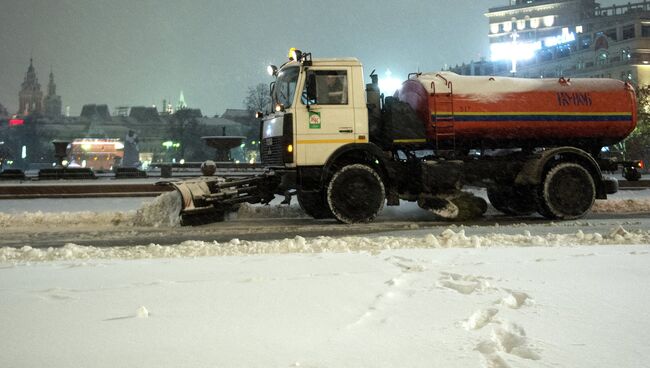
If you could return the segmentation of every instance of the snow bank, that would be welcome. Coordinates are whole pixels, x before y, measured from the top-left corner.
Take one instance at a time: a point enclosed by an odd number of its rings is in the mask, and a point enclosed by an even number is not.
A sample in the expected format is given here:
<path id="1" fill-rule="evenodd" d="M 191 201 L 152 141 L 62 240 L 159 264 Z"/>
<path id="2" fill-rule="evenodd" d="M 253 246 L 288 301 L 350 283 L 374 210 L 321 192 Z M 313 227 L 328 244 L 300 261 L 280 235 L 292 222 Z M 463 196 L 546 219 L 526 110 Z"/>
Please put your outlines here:
<path id="1" fill-rule="evenodd" d="M 54 227 L 87 226 L 107 226 L 105 225 L 132 227 L 136 226 L 151 227 L 169 227 L 180 226 L 180 219 L 179 214 L 182 207 L 181 198 L 178 192 L 174 191 L 162 194 L 151 201 L 144 203 L 137 210 L 123 211 L 106 211 L 106 207 L 110 207 L 112 202 L 107 198 L 104 207 L 86 211 L 57 212 L 55 207 L 41 211 L 17 213 L 7 212 L 0 212 L 0 227 L 25 227 L 44 226 Z M 282 205 L 277 201 L 267 205 L 253 205 L 246 203 L 242 204 L 237 212 L 228 217 L 228 219 L 245 218 L 303 218 L 308 217 L 296 202 L 290 206 Z M 56 206 L 60 204 L 52 204 Z"/>
<path id="2" fill-rule="evenodd" d="M 309 239 L 299 236 L 294 238 L 272 241 L 241 241 L 237 238 L 227 242 L 186 241 L 177 245 L 165 246 L 154 244 L 130 247 L 97 247 L 68 244 L 61 248 L 35 249 L 28 246 L 20 248 L 5 247 L 0 249 L 0 262 L 7 263 L 42 262 L 61 260 L 100 259 L 129 259 L 219 256 L 236 256 L 261 254 L 369 252 L 373 254 L 386 250 L 399 249 L 438 248 L 521 247 L 541 246 L 545 247 L 597 245 L 650 244 L 650 231 L 629 232 L 619 226 L 608 234 L 586 233 L 580 230 L 574 234 L 560 234 L 532 235 L 527 231 L 517 235 L 503 234 L 490 234 L 482 236 L 466 236 L 464 230 L 454 231 L 448 228 L 438 235 L 429 234 L 423 237 L 345 237 L 341 238 L 321 237 Z"/>
<path id="3" fill-rule="evenodd" d="M 155 227 L 168 226 L 180 226 L 179 214 L 181 209 L 181 198 L 177 191 L 165 193 L 157 197 L 152 201 L 145 203 L 137 211 L 91 211 L 69 212 L 42 212 L 4 213 L 0 212 L 0 227 L 29 227 L 40 226 L 65 227 L 81 225 L 88 226 L 103 226 L 107 225 L 120 226 L 140 226 Z M 106 201 L 109 207 L 110 201 Z"/>
<path id="4" fill-rule="evenodd" d="M 592 208 L 592 212 L 597 213 L 631 213 L 650 212 L 650 199 L 611 199 L 607 200 L 597 200 Z"/>

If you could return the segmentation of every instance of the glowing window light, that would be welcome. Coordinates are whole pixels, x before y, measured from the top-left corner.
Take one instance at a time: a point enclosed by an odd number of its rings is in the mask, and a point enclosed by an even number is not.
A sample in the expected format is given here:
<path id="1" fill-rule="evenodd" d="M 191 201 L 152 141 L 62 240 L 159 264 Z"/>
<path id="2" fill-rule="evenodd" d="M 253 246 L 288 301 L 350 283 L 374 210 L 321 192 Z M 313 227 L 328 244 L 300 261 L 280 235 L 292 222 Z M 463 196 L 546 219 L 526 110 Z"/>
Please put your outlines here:
<path id="1" fill-rule="evenodd" d="M 522 30 L 526 28 L 526 20 L 524 19 L 520 20 L 518 20 L 516 21 L 516 25 L 518 30 Z"/>
<path id="2" fill-rule="evenodd" d="M 490 32 L 494 34 L 499 32 L 499 24 L 497 23 L 493 23 L 491 24 L 490 25 Z"/>
<path id="3" fill-rule="evenodd" d="M 527 60 L 532 58 L 535 56 L 535 52 L 541 49 L 541 43 L 540 41 L 532 43 L 520 43 L 514 44 L 510 42 L 498 43 L 494 43 L 490 45 L 491 57 L 491 61 L 512 60 Z"/>
<path id="4" fill-rule="evenodd" d="M 566 32 L 565 33 L 563 28 L 563 32 L 561 35 L 557 36 L 547 37 L 543 39 L 544 45 L 546 47 L 551 47 L 556 46 L 560 44 L 571 42 L 576 40 L 575 34 L 572 32 L 568 32 L 568 28 Z"/>
<path id="5" fill-rule="evenodd" d="M 540 26 L 540 18 L 531 18 L 530 20 L 530 24 L 531 28 L 536 29 Z"/>
<path id="6" fill-rule="evenodd" d="M 503 28 L 505 32 L 510 32 L 512 29 L 512 22 L 510 21 L 503 23 Z"/>
<path id="7" fill-rule="evenodd" d="M 547 16 L 544 16 L 543 18 L 543 22 L 544 26 L 549 27 L 553 26 L 554 22 L 555 16 L 551 15 Z"/>
<path id="8" fill-rule="evenodd" d="M 576 26 L 575 31 L 575 33 L 579 33 L 577 34 L 583 33 L 583 26 Z"/>

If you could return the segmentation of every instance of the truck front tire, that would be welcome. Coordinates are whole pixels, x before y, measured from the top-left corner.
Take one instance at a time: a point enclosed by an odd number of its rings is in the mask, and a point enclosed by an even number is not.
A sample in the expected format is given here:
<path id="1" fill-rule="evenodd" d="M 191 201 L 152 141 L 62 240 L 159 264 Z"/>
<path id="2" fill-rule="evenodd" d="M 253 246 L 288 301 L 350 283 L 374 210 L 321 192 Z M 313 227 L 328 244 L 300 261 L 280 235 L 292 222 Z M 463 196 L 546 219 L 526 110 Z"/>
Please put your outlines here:
<path id="1" fill-rule="evenodd" d="M 303 210 L 306 214 L 316 219 L 324 219 L 333 218 L 333 215 L 329 208 L 327 203 L 324 198 L 322 191 L 304 191 L 298 190 L 297 196 L 299 205 Z"/>
<path id="2" fill-rule="evenodd" d="M 382 209 L 385 201 L 385 188 L 381 178 L 375 170 L 363 164 L 352 164 L 343 167 L 334 174 L 328 184 L 327 189 L 327 202 L 332 213 L 337 220 L 346 224 L 369 222 L 373 220 L 379 213 Z"/>
<path id="3" fill-rule="evenodd" d="M 568 220 L 582 217 L 590 210 L 595 200 L 596 193 L 596 189 L 594 181 L 588 170 L 579 164 L 570 162 L 565 162 L 552 167 L 546 174 L 538 190 L 537 197 L 538 212 L 547 218 L 552 219 Z"/>

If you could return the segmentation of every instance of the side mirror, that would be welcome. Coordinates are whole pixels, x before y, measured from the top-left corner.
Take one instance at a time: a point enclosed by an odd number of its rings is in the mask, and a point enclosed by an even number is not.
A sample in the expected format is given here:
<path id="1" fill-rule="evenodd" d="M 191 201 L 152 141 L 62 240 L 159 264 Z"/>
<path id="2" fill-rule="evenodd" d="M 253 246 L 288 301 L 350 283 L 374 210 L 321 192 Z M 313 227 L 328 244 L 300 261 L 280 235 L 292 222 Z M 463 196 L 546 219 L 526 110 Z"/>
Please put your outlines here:
<path id="1" fill-rule="evenodd" d="M 315 74 L 310 74 L 309 73 L 307 82 L 306 87 L 307 100 L 316 102 L 317 100 L 316 78 Z"/>

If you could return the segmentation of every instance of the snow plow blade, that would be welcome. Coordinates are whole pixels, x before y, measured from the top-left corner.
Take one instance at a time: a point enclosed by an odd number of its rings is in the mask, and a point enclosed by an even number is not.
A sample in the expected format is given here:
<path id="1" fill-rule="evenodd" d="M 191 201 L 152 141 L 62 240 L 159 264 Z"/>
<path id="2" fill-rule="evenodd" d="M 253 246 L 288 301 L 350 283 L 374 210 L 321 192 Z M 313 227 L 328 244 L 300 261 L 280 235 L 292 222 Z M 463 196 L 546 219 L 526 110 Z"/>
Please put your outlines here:
<path id="1" fill-rule="evenodd" d="M 199 225 L 223 221 L 227 212 L 236 212 L 241 203 L 268 203 L 275 197 L 270 190 L 276 182 L 276 177 L 272 174 L 264 174 L 250 178 L 240 179 L 226 179 L 222 177 L 203 177 L 197 179 L 159 183 L 172 186 L 181 196 L 182 207 L 180 213 L 182 226 Z"/>

